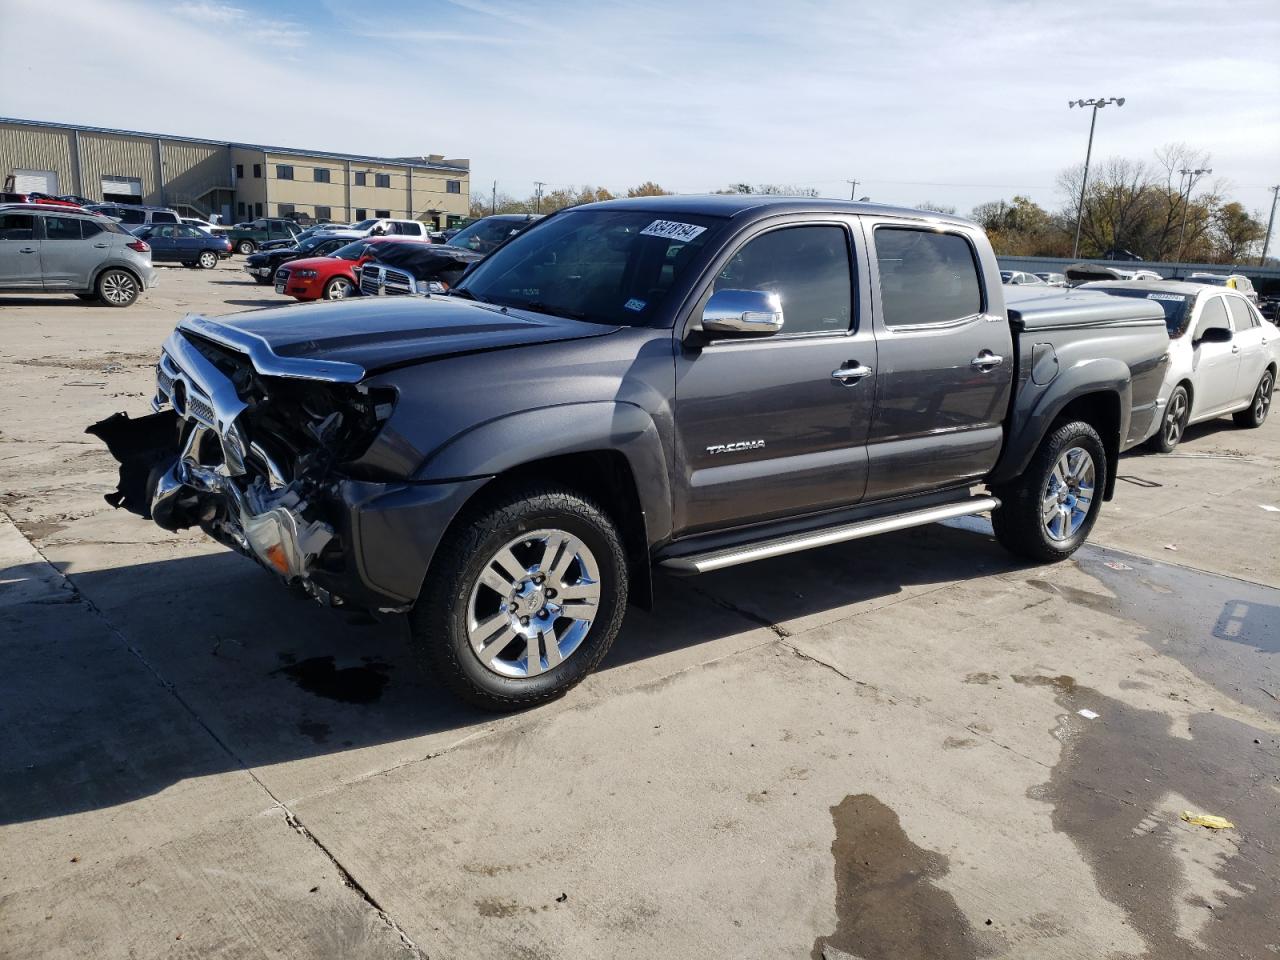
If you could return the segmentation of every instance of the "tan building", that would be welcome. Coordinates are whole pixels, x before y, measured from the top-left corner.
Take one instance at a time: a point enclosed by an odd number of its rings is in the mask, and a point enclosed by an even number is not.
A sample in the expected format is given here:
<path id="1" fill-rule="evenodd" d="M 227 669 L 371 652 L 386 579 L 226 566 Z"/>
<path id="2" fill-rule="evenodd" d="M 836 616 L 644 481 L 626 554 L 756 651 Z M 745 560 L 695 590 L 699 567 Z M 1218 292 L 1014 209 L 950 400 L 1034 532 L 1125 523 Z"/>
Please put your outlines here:
<path id="1" fill-rule="evenodd" d="M 169 206 L 202 218 L 217 213 L 225 223 L 265 216 L 347 223 L 373 217 L 417 219 L 441 228 L 459 223 L 469 211 L 469 161 L 436 156 L 383 158 L 234 143 L 14 119 L 0 118 L 0 172 L 7 191 L 76 195 L 92 200 Z"/>

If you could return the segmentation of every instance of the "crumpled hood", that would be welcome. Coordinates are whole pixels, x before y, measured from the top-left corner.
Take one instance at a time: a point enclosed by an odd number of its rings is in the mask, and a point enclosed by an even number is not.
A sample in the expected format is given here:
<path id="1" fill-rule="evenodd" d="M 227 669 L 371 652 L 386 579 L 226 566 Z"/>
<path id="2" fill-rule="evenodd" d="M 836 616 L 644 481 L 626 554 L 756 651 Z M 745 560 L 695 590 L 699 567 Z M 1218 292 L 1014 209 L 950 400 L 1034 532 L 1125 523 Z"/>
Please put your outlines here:
<path id="1" fill-rule="evenodd" d="M 345 362 L 358 365 L 368 372 L 451 355 L 607 335 L 620 328 L 522 311 L 508 310 L 454 298 L 400 296 L 363 298 L 301 307 L 293 305 L 216 318 L 215 324 L 259 337 L 278 357 Z"/>

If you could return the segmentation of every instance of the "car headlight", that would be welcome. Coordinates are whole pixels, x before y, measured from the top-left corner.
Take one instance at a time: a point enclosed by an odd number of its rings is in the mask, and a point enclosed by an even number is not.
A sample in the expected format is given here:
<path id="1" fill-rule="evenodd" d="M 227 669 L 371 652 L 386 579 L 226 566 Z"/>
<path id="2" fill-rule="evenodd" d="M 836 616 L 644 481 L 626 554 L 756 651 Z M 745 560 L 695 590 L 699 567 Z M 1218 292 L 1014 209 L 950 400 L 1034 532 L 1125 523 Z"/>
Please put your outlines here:
<path id="1" fill-rule="evenodd" d="M 416 286 L 417 292 L 424 295 L 437 294 L 442 294 L 446 292 L 447 288 L 447 284 L 439 281 L 417 281 Z"/>
<path id="2" fill-rule="evenodd" d="M 317 271 L 308 269 L 295 271 L 293 275 L 294 276 L 300 279 L 314 279 L 317 275 Z"/>

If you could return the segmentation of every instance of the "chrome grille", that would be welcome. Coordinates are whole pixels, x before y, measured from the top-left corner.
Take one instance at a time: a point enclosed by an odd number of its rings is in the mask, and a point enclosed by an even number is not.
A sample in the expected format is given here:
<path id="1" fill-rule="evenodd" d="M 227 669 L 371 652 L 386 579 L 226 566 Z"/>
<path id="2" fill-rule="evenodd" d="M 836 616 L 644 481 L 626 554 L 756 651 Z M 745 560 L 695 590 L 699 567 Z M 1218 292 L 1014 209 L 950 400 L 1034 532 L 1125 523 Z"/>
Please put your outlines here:
<path id="1" fill-rule="evenodd" d="M 414 280 L 412 276 L 402 271 L 386 268 L 384 274 L 384 293 L 389 294 L 405 295 L 413 293 L 414 288 Z"/>
<path id="2" fill-rule="evenodd" d="M 415 287 L 414 278 L 406 272 L 373 263 L 362 266 L 360 278 L 360 292 L 365 295 L 375 296 L 382 295 L 404 295 L 413 294 Z"/>
<path id="3" fill-rule="evenodd" d="M 361 268 L 360 283 L 360 292 L 364 295 L 375 296 L 381 294 L 381 282 L 382 268 L 374 264 L 366 264 Z"/>

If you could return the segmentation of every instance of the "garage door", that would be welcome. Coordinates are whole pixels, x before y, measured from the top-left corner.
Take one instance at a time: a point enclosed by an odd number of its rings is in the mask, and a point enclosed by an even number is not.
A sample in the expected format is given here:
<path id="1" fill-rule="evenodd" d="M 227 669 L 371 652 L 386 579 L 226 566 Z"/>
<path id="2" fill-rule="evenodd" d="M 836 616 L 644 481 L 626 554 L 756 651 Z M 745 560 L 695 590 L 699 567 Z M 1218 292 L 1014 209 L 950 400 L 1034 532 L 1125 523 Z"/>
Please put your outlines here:
<path id="1" fill-rule="evenodd" d="M 103 176 L 101 180 L 102 195 L 109 194 L 138 197 L 143 196 L 140 178 L 110 177 Z"/>
<path id="2" fill-rule="evenodd" d="M 25 170 L 14 170 L 14 191 L 21 193 L 37 192 L 53 195 L 59 194 L 57 173 L 53 171 Z"/>

